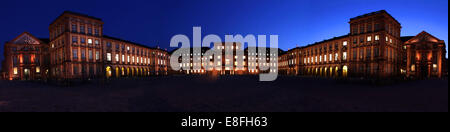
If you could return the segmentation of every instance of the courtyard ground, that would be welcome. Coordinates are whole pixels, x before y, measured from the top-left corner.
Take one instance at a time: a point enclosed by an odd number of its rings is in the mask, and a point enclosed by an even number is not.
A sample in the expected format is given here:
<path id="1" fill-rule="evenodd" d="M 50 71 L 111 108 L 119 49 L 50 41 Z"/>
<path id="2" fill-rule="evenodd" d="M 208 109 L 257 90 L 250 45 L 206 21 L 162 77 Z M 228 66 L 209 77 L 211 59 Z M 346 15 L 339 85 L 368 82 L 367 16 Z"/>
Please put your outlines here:
<path id="1" fill-rule="evenodd" d="M 388 84 L 378 85 L 364 81 L 350 81 L 305 77 L 279 77 L 275 82 L 259 82 L 257 76 L 228 76 L 216 77 L 194 76 L 171 76 L 169 77 L 157 77 L 146 79 L 128 79 L 104 81 L 92 81 L 88 83 L 79 83 L 69 87 L 47 84 L 40 82 L 6 81 L 0 81 L 0 112 L 123 112 L 351 112 L 355 111 L 370 112 L 448 112 L 448 79 L 397 82 Z"/>

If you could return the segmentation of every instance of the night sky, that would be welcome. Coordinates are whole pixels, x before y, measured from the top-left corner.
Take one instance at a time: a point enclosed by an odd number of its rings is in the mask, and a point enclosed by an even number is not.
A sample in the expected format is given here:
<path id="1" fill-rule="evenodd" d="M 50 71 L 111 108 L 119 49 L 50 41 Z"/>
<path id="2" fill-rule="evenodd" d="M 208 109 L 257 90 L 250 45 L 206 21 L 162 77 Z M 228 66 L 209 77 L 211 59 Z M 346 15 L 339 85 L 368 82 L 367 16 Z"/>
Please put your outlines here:
<path id="1" fill-rule="evenodd" d="M 37 37 L 48 38 L 48 25 L 65 10 L 77 12 L 100 18 L 104 20 L 104 34 L 152 46 L 159 46 L 163 48 L 168 48 L 171 37 L 177 34 L 187 34 L 192 41 L 192 26 L 201 26 L 203 35 L 216 34 L 224 39 L 224 35 L 229 34 L 279 35 L 279 47 L 284 50 L 301 46 L 349 33 L 349 26 L 348 22 L 350 18 L 367 13 L 384 9 L 402 24 L 402 36 L 413 36 L 424 30 L 448 43 L 448 0 L 378 0 L 374 1 L 358 0 L 153 0 L 144 0 L 140 1 L 128 0 L 109 0 L 105 1 L 89 0 L 78 0 L 70 2 L 59 0 L 51 1 L 5 0 L 0 3 L 0 14 L 1 18 L 0 25 L 1 59 L 3 59 L 3 48 L 4 42 L 9 41 L 26 30 Z"/>

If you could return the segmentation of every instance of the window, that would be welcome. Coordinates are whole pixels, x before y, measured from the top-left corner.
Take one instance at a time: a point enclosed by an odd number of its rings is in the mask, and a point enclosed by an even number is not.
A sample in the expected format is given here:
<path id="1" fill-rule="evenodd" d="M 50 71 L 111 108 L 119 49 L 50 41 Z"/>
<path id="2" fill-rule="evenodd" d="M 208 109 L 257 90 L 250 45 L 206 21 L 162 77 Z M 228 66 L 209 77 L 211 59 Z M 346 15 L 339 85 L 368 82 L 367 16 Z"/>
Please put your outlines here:
<path id="1" fill-rule="evenodd" d="M 136 62 L 135 61 L 135 59 L 133 55 L 131 61 L 132 59 L 132 63 Z"/>
<path id="2" fill-rule="evenodd" d="M 364 50 L 362 49 L 360 49 L 360 54 L 359 55 L 360 59 L 363 59 L 364 54 Z"/>
<path id="3" fill-rule="evenodd" d="M 73 59 L 78 59 L 78 52 L 77 54 L 78 50 L 77 49 L 73 49 L 72 54 L 73 52 Z"/>
<path id="4" fill-rule="evenodd" d="M 111 53 L 107 53 L 107 61 L 111 61 Z"/>
<path id="5" fill-rule="evenodd" d="M 18 57 L 14 56 L 13 59 L 13 65 L 17 65 L 18 61 Z"/>
<path id="6" fill-rule="evenodd" d="M 77 66 L 73 66 L 73 74 L 76 75 L 78 74 L 78 67 Z"/>
<path id="7" fill-rule="evenodd" d="M 128 45 L 127 47 L 127 51 L 130 51 L 130 47 Z"/>
<path id="8" fill-rule="evenodd" d="M 81 59 L 85 60 L 84 59 L 86 58 L 85 54 L 85 50 L 83 48 L 81 51 Z"/>
<path id="9" fill-rule="evenodd" d="M 346 60 L 347 60 L 347 52 L 343 52 L 343 58 L 341 59 Z"/>
<path id="10" fill-rule="evenodd" d="M 95 57 L 96 55 L 96 60 L 97 60 L 101 59 L 99 57 L 99 51 L 96 51 L 95 55 L 96 53 Z"/>
<path id="11" fill-rule="evenodd" d="M 92 60 L 93 58 L 93 54 L 92 50 L 89 50 L 88 53 L 89 59 Z"/>
<path id="12" fill-rule="evenodd" d="M 374 48 L 374 56 L 377 57 L 379 56 L 379 49 L 378 48 Z"/>
<path id="13" fill-rule="evenodd" d="M 122 55 L 122 62 L 125 62 L 125 57 L 126 56 Z"/>
<path id="14" fill-rule="evenodd" d="M 433 71 L 436 72 L 438 67 L 437 68 L 437 64 L 433 64 Z"/>
<path id="15" fill-rule="evenodd" d="M 327 60 L 327 55 L 324 55 L 324 62 L 328 61 Z"/>
<path id="16" fill-rule="evenodd" d="M 368 42 L 371 42 L 372 40 L 372 36 L 368 36 L 367 39 Z"/>
<path id="17" fill-rule="evenodd" d="M 129 64 L 130 60 L 130 56 L 127 56 L 127 61 Z"/>
<path id="18" fill-rule="evenodd" d="M 111 42 L 107 42 L 107 44 L 106 44 L 108 48 L 111 48 Z"/>
<path id="19" fill-rule="evenodd" d="M 80 39 L 80 43 L 85 44 L 85 40 L 86 41 L 84 37 L 81 37 Z"/>
<path id="20" fill-rule="evenodd" d="M 119 54 L 116 54 L 115 57 L 115 61 L 118 62 L 119 62 Z"/>
<path id="21" fill-rule="evenodd" d="M 34 59 L 35 64 L 39 64 L 40 62 L 40 61 L 39 57 L 35 57 L 35 61 Z"/>
<path id="22" fill-rule="evenodd" d="M 77 43 L 78 42 L 78 38 L 75 36 L 73 36 L 72 39 L 72 43 Z"/>
<path id="23" fill-rule="evenodd" d="M 16 75 L 18 74 L 18 69 L 19 68 L 15 67 L 13 69 L 13 74 Z"/>
<path id="24" fill-rule="evenodd" d="M 335 61 L 339 60 L 338 59 L 338 53 L 335 53 Z"/>
<path id="25" fill-rule="evenodd" d="M 357 58 L 357 50 L 353 50 L 353 60 L 356 60 Z"/>
<path id="26" fill-rule="evenodd" d="M 98 36 L 99 36 L 99 32 L 98 28 L 95 28 L 94 31 L 95 35 Z"/>
<path id="27" fill-rule="evenodd" d="M 92 33 L 92 28 L 90 27 L 88 27 L 88 34 L 91 35 Z"/>
<path id="28" fill-rule="evenodd" d="M 77 32 L 77 25 L 76 24 L 72 24 L 72 32 Z"/>
<path id="29" fill-rule="evenodd" d="M 344 41 L 343 44 L 343 46 L 347 46 L 347 41 Z"/>
<path id="30" fill-rule="evenodd" d="M 375 35 L 375 41 L 378 41 L 379 39 L 379 35 Z"/>
<path id="31" fill-rule="evenodd" d="M 84 25 L 80 25 L 80 32 L 84 34 L 85 32 L 85 26 Z"/>
<path id="32" fill-rule="evenodd" d="M 322 56 L 319 57 L 319 62 L 322 62 Z"/>
<path id="33" fill-rule="evenodd" d="M 389 39 L 386 35 L 386 42 L 390 41 L 389 40 Z"/>
<path id="34" fill-rule="evenodd" d="M 95 45 L 99 45 L 99 40 L 95 40 Z"/>
<path id="35" fill-rule="evenodd" d="M 415 65 L 411 65 L 411 71 L 414 72 L 415 70 Z"/>
<path id="36" fill-rule="evenodd" d="M 92 44 L 93 43 L 92 39 L 88 39 L 88 44 Z"/>
<path id="37" fill-rule="evenodd" d="M 329 61 L 332 61 L 332 54 L 329 54 Z"/>
<path id="38" fill-rule="evenodd" d="M 38 65 L 36 68 L 36 73 L 40 73 L 40 67 Z"/>

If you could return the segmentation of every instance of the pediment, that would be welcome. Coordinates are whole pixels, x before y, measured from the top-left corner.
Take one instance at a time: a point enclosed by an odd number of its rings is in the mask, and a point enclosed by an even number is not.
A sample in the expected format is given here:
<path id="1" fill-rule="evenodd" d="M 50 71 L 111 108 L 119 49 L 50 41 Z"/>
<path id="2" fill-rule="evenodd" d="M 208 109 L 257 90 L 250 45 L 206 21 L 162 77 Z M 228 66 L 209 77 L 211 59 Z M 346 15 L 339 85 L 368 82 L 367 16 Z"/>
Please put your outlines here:
<path id="1" fill-rule="evenodd" d="M 414 37 L 404 43 L 408 44 L 421 42 L 425 42 L 438 43 L 440 40 L 439 39 L 424 31 L 420 33 Z"/>
<path id="2" fill-rule="evenodd" d="M 11 41 L 11 43 L 16 44 L 40 44 L 41 42 L 41 41 L 32 35 L 26 32 L 24 33 L 23 33 Z"/>

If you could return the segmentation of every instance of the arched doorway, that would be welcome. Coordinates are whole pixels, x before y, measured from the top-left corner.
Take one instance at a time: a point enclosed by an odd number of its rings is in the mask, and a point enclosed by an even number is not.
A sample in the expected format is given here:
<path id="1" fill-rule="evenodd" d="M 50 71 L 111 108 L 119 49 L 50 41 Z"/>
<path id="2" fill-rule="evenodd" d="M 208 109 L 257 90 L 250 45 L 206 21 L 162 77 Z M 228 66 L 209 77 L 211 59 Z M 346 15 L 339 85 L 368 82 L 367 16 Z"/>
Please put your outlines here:
<path id="1" fill-rule="evenodd" d="M 106 69 L 106 77 L 109 78 L 112 76 L 112 70 L 110 66 L 107 66 Z"/>
<path id="2" fill-rule="evenodd" d="M 342 71 L 342 75 L 343 77 L 347 77 L 348 73 L 348 68 L 345 64 L 345 66 L 343 66 Z"/>
<path id="3" fill-rule="evenodd" d="M 119 78 L 120 76 L 119 68 L 117 66 L 115 70 L 116 74 L 115 72 L 116 76 L 116 78 Z"/>
<path id="4" fill-rule="evenodd" d="M 131 68 L 127 67 L 127 73 L 126 71 L 127 75 L 126 73 L 127 77 L 130 77 L 131 73 L 130 75 L 130 69 Z"/>

